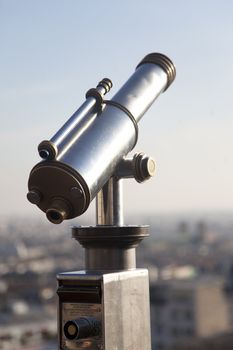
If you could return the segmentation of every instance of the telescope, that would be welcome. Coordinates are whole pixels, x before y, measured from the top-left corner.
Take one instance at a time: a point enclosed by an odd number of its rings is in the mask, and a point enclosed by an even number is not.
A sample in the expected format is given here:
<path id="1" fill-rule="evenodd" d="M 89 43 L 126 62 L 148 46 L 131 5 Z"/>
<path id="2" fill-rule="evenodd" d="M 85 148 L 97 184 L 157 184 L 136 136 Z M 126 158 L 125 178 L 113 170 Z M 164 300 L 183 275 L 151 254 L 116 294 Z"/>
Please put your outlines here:
<path id="1" fill-rule="evenodd" d="M 135 71 L 117 93 L 109 101 L 105 97 L 112 87 L 112 81 L 107 78 L 102 79 L 96 87 L 87 91 L 85 101 L 81 106 L 55 134 L 51 139 L 42 141 L 38 147 L 39 156 L 43 159 L 30 171 L 27 199 L 45 212 L 48 220 L 55 224 L 80 216 L 87 210 L 92 200 L 96 197 L 96 227 L 72 227 L 72 236 L 85 248 L 85 269 L 81 271 L 65 272 L 57 275 L 58 287 L 57 293 L 59 297 L 58 320 L 59 349 L 146 350 L 151 350 L 148 275 L 148 270 L 136 268 L 136 247 L 149 233 L 149 226 L 132 226 L 124 224 L 122 200 L 122 179 L 133 178 L 140 184 L 155 174 L 155 161 L 144 153 L 136 153 L 130 159 L 126 155 L 135 148 L 138 138 L 138 123 L 157 97 L 168 88 L 175 79 L 176 71 L 174 64 L 168 57 L 160 53 L 151 53 L 144 57 L 137 66 Z"/>

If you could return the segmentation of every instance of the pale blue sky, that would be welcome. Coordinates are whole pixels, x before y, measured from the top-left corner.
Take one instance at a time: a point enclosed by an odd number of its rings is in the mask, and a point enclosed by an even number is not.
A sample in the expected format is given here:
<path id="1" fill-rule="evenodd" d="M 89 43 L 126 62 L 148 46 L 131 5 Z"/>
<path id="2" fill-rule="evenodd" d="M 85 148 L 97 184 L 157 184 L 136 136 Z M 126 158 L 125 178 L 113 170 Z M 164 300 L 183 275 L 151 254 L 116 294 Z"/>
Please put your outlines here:
<path id="1" fill-rule="evenodd" d="M 134 184 L 132 180 L 125 183 L 125 206 L 127 212 L 146 210 L 155 213 L 162 211 L 211 210 L 233 210 L 233 119 L 233 86 L 233 1 L 214 0 L 105 1 L 53 0 L 0 0 L 0 101 L 1 191 L 0 212 L 4 214 L 17 213 L 26 215 L 39 212 L 25 200 L 28 175 L 33 165 L 38 161 L 37 146 L 41 140 L 50 138 L 53 134 L 84 100 L 85 92 L 102 78 L 106 76 L 112 79 L 114 86 L 112 94 L 116 92 L 132 73 L 138 62 L 149 52 L 161 52 L 167 54 L 177 66 L 177 78 L 173 85 L 158 99 L 140 123 L 140 141 L 135 150 L 145 151 L 156 158 L 158 169 L 156 177 L 144 185 Z"/>

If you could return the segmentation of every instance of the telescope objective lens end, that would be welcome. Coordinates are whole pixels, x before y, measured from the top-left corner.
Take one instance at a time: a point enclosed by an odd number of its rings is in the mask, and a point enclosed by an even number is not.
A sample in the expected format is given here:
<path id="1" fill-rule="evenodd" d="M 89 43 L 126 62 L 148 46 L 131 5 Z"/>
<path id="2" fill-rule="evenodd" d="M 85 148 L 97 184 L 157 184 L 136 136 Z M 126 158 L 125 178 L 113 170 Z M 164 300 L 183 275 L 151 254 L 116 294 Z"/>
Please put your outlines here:
<path id="1" fill-rule="evenodd" d="M 166 55 L 159 53 L 151 53 L 147 55 L 146 55 L 141 62 L 137 65 L 136 69 L 143 64 L 150 63 L 155 64 L 159 66 L 164 70 L 167 75 L 167 84 L 164 90 L 164 91 L 171 85 L 174 80 L 176 76 L 176 70 L 175 66 L 171 60 L 171 59 L 166 56 Z"/>

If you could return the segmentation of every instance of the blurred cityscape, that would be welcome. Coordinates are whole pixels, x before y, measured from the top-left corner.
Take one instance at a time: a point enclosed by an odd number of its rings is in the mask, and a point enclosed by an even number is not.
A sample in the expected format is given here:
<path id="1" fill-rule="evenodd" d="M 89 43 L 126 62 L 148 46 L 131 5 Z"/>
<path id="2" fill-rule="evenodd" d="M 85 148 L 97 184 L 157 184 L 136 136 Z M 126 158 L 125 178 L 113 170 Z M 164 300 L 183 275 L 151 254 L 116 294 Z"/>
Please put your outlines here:
<path id="1" fill-rule="evenodd" d="M 138 222 L 148 222 L 151 227 L 151 236 L 145 240 L 137 250 L 137 266 L 149 268 L 150 275 L 151 317 L 152 340 L 153 350 L 196 349 L 233 349 L 233 217 L 229 214 L 217 215 L 191 215 L 181 216 L 163 215 L 146 218 L 137 217 Z M 57 349 L 56 320 L 56 273 L 61 272 L 83 269 L 83 249 L 72 239 L 69 225 L 53 225 L 41 220 L 0 218 L 0 227 L 0 350 L 50 350 Z"/>

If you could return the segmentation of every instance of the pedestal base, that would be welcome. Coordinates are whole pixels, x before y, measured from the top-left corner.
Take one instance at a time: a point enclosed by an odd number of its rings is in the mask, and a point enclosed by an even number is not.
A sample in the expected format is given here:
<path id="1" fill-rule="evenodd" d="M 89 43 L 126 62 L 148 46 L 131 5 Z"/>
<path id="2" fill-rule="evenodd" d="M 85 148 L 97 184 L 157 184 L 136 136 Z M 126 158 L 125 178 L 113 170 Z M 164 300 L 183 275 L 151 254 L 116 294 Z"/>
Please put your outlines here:
<path id="1" fill-rule="evenodd" d="M 110 350 L 151 350 L 149 298 L 148 271 L 144 269 L 135 269 L 131 271 L 127 271 L 106 273 L 93 273 L 85 271 L 62 273 L 57 276 L 58 282 L 59 310 L 59 317 L 58 321 L 59 331 L 59 338 L 60 349 L 65 350 L 69 349 Z M 88 338 L 71 340 L 67 339 L 64 333 L 64 326 L 68 321 L 80 319 L 80 317 L 95 319 L 102 324 L 102 329 L 101 334 L 92 336 Z"/>
<path id="2" fill-rule="evenodd" d="M 144 238 L 149 236 L 149 226 L 145 225 L 141 226 L 113 226 L 101 225 L 94 227 L 72 227 L 72 235 L 85 249 L 85 270 L 102 271 L 109 271 L 130 270 L 136 268 L 136 248 Z"/>

